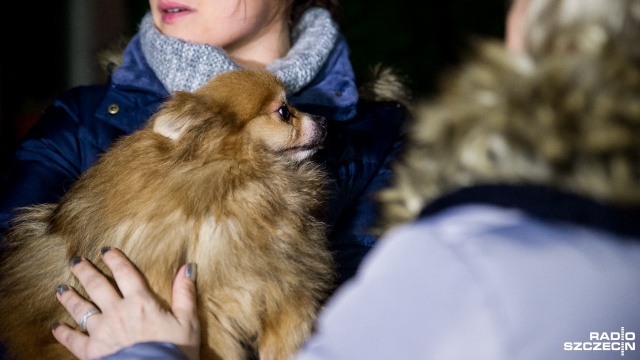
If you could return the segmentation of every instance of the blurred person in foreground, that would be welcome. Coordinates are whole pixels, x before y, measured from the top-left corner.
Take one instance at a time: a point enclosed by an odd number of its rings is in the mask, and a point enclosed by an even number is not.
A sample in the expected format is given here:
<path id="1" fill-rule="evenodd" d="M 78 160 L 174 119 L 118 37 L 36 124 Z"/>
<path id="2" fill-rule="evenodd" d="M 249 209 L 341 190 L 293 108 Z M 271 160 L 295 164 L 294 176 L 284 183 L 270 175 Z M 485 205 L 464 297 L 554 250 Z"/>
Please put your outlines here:
<path id="1" fill-rule="evenodd" d="M 365 258 L 356 276 L 340 288 L 321 313 L 316 331 L 296 359 L 607 359 L 624 355 L 624 359 L 640 359 L 636 336 L 640 330 L 640 80 L 640 0 L 514 0 L 507 22 L 506 46 L 493 40 L 480 41 L 473 56 L 460 68 L 445 76 L 439 97 L 419 102 L 413 110 L 417 120 L 409 126 L 406 150 L 395 164 L 393 185 L 379 194 L 385 220 L 377 229 L 384 234 L 378 246 Z M 147 338 L 145 343 L 113 345 L 110 359 L 143 358 L 132 355 L 145 350 L 164 351 L 163 358 L 181 358 L 169 353 L 182 347 L 179 339 Z M 79 355 L 101 341 L 99 334 L 83 334 L 60 325 L 52 333 Z M 95 327 L 118 329 L 117 315 L 104 313 L 91 317 Z M 100 287 L 111 287 L 106 281 L 101 285 L 86 283 L 90 296 L 99 304 Z M 84 300 L 71 290 L 59 298 L 65 306 Z M 95 271 L 89 264 L 71 271 L 82 279 Z M 195 291 L 188 279 L 179 274 L 175 283 Z M 130 319 L 132 323 L 154 327 L 154 319 Z M 181 297 L 179 303 L 193 306 L 193 296 Z M 127 278 L 119 286 L 129 286 Z"/>

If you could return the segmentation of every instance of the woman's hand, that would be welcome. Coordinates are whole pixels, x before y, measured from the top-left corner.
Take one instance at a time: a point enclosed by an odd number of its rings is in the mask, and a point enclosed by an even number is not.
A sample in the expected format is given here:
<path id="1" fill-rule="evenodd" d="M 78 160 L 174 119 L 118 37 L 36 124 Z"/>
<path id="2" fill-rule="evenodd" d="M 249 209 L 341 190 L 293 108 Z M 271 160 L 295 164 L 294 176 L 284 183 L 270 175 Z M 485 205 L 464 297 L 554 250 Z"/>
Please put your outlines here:
<path id="1" fill-rule="evenodd" d="M 66 285 L 59 285 L 56 296 L 65 308 L 82 327 L 86 327 L 86 333 L 76 330 L 65 324 L 52 324 L 53 334 L 56 339 L 80 359 L 94 359 L 114 353 L 125 347 L 141 342 L 157 341 L 175 343 L 190 360 L 199 359 L 200 335 L 200 326 L 196 309 L 195 264 L 183 265 L 179 270 L 173 285 L 173 295 L 171 311 L 164 309 L 151 292 L 140 273 L 122 252 L 116 249 L 104 248 L 102 254 L 103 261 L 112 272 L 116 283 L 122 295 L 118 291 L 101 272 L 85 259 L 75 258 L 71 260 L 71 271 L 76 276 L 94 303 L 83 298 L 72 288 Z M 89 311 L 97 308 L 100 311 Z"/>

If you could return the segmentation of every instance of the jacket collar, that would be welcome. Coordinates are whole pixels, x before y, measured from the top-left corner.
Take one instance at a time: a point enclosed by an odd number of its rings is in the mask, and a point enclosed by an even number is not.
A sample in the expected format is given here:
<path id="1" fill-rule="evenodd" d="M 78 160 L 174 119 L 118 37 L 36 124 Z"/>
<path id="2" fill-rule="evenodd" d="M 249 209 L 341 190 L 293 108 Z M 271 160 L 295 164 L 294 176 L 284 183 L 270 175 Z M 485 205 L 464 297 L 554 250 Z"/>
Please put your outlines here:
<path id="1" fill-rule="evenodd" d="M 123 62 L 112 75 L 112 84 L 123 89 L 134 89 L 138 91 L 143 91 L 152 93 L 158 96 L 165 97 L 169 94 L 151 68 L 144 56 L 142 49 L 140 38 L 140 34 L 136 34 L 129 43 L 125 49 L 123 56 Z"/>
<path id="2" fill-rule="evenodd" d="M 142 51 L 139 34 L 135 34 L 125 49 L 122 63 L 111 76 L 111 85 L 96 115 L 103 120 L 129 133 L 139 128 L 157 108 L 160 102 L 164 100 L 169 94 L 146 61 Z M 354 73 L 349 58 L 349 50 L 344 36 L 339 35 L 337 42 L 329 57 L 315 78 L 306 86 L 297 93 L 289 97 L 290 102 L 302 110 L 326 117 L 329 120 L 343 121 L 351 118 L 355 115 L 358 96 Z M 108 109 L 115 104 L 119 107 L 119 113 L 111 114 Z M 131 92 L 141 93 L 141 96 L 131 96 Z"/>
<path id="3" fill-rule="evenodd" d="M 436 200 L 425 207 L 419 217 L 430 216 L 447 208 L 467 204 L 486 204 L 510 208 L 520 209 L 536 217 L 548 220 L 568 222 L 598 229 L 622 235 L 640 237 L 640 207 L 626 208 L 614 207 L 583 197 L 543 186 L 533 185 L 512 185 L 497 184 L 493 185 L 482 185 L 463 188 Z"/>
<path id="4" fill-rule="evenodd" d="M 324 116 L 329 120 L 336 120 L 341 121 L 350 119 L 355 115 L 358 99 L 358 93 L 353 69 L 349 57 L 349 51 L 346 39 L 341 35 L 339 35 L 331 54 L 314 79 L 297 93 L 290 96 L 288 101 L 305 111 Z"/>

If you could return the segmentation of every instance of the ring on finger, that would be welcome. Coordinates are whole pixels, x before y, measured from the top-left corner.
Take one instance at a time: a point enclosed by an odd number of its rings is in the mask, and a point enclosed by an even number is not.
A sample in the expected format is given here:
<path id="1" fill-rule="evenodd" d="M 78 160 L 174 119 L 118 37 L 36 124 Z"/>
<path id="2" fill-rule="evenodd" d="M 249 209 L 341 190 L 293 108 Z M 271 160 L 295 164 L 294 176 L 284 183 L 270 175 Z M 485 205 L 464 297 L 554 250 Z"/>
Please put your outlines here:
<path id="1" fill-rule="evenodd" d="M 101 313 L 101 312 L 98 308 L 94 307 L 92 307 L 84 313 L 79 323 L 80 326 L 82 330 L 86 332 L 87 330 L 86 326 L 87 322 L 87 319 L 92 315 Z"/>

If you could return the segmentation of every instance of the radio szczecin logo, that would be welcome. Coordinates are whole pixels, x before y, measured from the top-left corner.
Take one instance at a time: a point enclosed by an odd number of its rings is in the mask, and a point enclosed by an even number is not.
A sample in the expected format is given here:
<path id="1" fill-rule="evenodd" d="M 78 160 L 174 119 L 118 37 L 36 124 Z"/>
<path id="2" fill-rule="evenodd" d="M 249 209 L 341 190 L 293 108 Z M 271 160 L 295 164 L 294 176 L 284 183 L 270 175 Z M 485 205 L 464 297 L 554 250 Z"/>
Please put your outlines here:
<path id="1" fill-rule="evenodd" d="M 635 351 L 635 342 L 636 336 L 635 332 L 625 332 L 624 327 L 622 327 L 620 332 L 589 332 L 589 341 L 581 342 L 564 342 L 564 351 L 620 351 L 622 357 L 625 355 L 625 351 Z"/>

